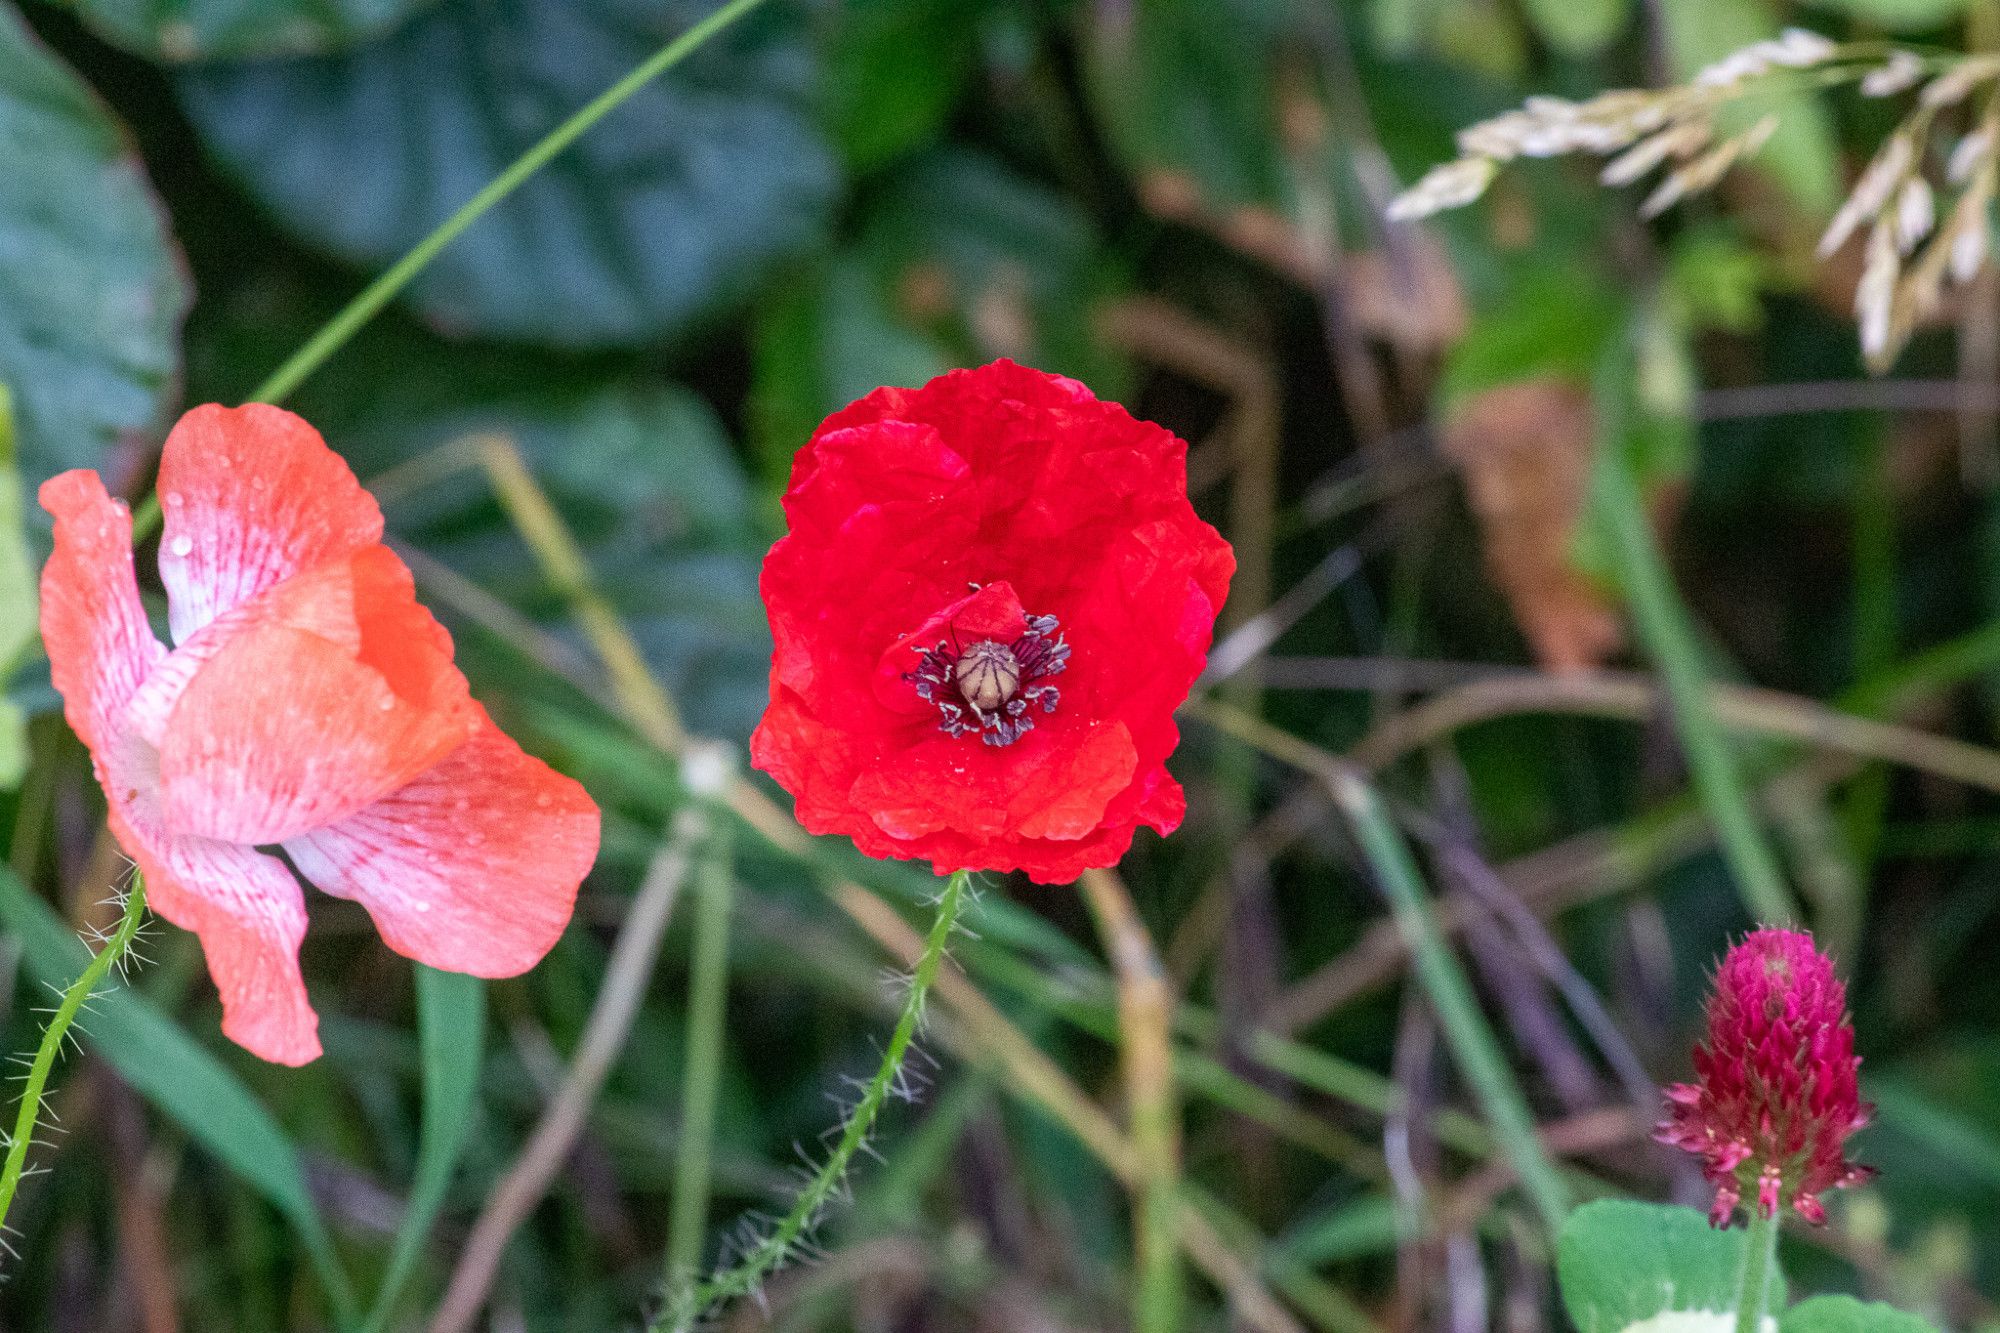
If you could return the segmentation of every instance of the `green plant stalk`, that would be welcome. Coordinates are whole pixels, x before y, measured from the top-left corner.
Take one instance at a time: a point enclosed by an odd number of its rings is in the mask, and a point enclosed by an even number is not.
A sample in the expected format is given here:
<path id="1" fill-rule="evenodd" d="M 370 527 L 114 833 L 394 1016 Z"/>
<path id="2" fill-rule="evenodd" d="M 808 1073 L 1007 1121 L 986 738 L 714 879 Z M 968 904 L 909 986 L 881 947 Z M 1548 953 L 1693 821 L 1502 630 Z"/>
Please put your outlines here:
<path id="1" fill-rule="evenodd" d="M 324 326 L 251 393 L 251 402 L 275 403 L 282 400 L 404 289 L 447 245 L 567 147 L 652 80 L 677 64 L 764 0 L 730 0 L 625 75 L 521 155 L 392 266 L 361 291 Z M 157 496 L 149 495 L 134 511 L 134 541 L 140 541 L 154 530 L 161 516 Z"/>
<path id="2" fill-rule="evenodd" d="M 1639 639 L 1660 670 L 1697 794 L 1717 830 L 1719 844 L 1748 912 L 1762 925 L 1795 924 L 1800 918 L 1777 861 L 1754 811 L 1740 771 L 1710 707 L 1707 677 L 1700 651 L 1651 528 L 1619 437 L 1609 434 L 1595 468 L 1596 497 L 1619 577 L 1627 593 Z"/>
<path id="3" fill-rule="evenodd" d="M 1442 935 L 1411 853 L 1368 785 L 1352 774 L 1338 774 L 1331 783 L 1333 792 L 1354 827 L 1362 849 L 1388 899 L 1393 914 L 1410 947 L 1417 970 L 1460 1069 L 1470 1083 L 1495 1140 L 1552 1235 L 1557 1234 L 1570 1206 L 1569 1192 L 1540 1141 L 1524 1097 L 1463 972 Z"/>
<path id="4" fill-rule="evenodd" d="M 1175 1087 L 1172 1017 L 1175 1000 L 1156 950 L 1126 887 L 1113 871 L 1086 871 L 1080 882 L 1117 981 L 1117 1037 L 1129 1109 L 1129 1133 L 1141 1176 L 1135 1215 L 1137 1280 L 1133 1294 L 1135 1333 L 1178 1333 L 1182 1323 L 1183 1293 L 1176 1219 L 1180 1205 L 1180 1113 Z"/>
<path id="5" fill-rule="evenodd" d="M 720 1078 L 728 973 L 729 933 L 734 881 L 729 824 L 719 821 L 702 858 L 696 892 L 682 1093 L 682 1113 L 668 1234 L 666 1279 L 670 1287 L 692 1281 L 699 1265 L 709 1205 L 711 1157 Z"/>
<path id="6" fill-rule="evenodd" d="M 1776 1269 L 1775 1254 L 1780 1225 L 1779 1214 L 1765 1215 L 1760 1207 L 1748 1208 L 1749 1217 L 1743 1271 L 1736 1307 L 1736 1333 L 1760 1333 L 1769 1300 L 1769 1288 Z"/>
<path id="7" fill-rule="evenodd" d="M 681 1288 L 670 1301 L 666 1313 L 648 1325 L 647 1333 L 684 1333 L 712 1306 L 752 1291 L 790 1254 L 793 1245 L 818 1215 L 842 1179 L 852 1158 L 865 1142 L 898 1077 L 923 1016 L 925 1002 L 943 964 L 947 944 L 955 928 L 970 877 L 965 870 L 952 874 L 940 898 L 900 1016 L 881 1062 L 846 1121 L 841 1137 L 828 1159 L 804 1189 L 785 1218 L 737 1265 L 700 1283 Z"/>
<path id="8" fill-rule="evenodd" d="M 130 945 L 142 921 L 145 904 L 144 880 L 136 874 L 127 897 L 124 913 L 114 933 L 65 992 L 44 1033 L 27 1075 L 20 1105 L 5 1161 L 0 1170 L 0 1227 L 4 1224 L 19 1185 L 33 1133 L 40 1114 L 47 1080 L 63 1040 L 79 1011 Z"/>

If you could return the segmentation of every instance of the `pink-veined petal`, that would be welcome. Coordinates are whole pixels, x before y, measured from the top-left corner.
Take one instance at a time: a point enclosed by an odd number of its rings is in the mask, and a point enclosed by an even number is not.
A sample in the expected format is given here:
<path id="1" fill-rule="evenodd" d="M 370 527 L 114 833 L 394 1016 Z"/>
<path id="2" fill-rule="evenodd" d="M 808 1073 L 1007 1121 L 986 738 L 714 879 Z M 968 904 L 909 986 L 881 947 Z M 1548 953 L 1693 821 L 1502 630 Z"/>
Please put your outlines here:
<path id="1" fill-rule="evenodd" d="M 316 1016 L 308 1001 L 297 957 L 307 921 L 301 888 L 283 863 L 252 848 L 199 838 L 166 836 L 142 811 L 137 819 L 126 819 L 113 809 L 112 829 L 145 875 L 149 905 L 162 917 L 197 934 L 223 1006 L 223 1034 L 265 1060 L 293 1066 L 305 1064 L 320 1055 Z"/>
<path id="2" fill-rule="evenodd" d="M 302 874 L 325 892 L 361 902 L 391 949 L 435 968 L 488 977 L 514 976 L 537 964 L 561 934 L 571 915 L 578 886 L 596 857 L 600 814 L 580 785 L 535 760 L 484 717 L 469 741 L 401 790 L 330 827 L 285 842 L 285 848 Z"/>
<path id="3" fill-rule="evenodd" d="M 69 724 L 95 756 L 117 732 L 115 719 L 166 652 L 150 628 L 140 598 L 131 555 L 131 514 L 124 504 L 110 498 L 96 472 L 75 469 L 47 480 L 38 491 L 41 505 L 55 517 L 54 550 L 41 575 L 41 629 L 54 684 L 63 697 Z"/>
<path id="4" fill-rule="evenodd" d="M 479 718 L 463 677 L 452 664 L 449 636 L 416 601 L 408 570 L 388 548 L 376 545 L 287 581 L 196 634 L 169 662 L 197 661 L 183 684 L 178 669 L 162 669 L 158 692 L 149 687 L 135 704 L 135 725 L 158 742 L 167 827 L 173 832 L 248 844 L 276 843 L 343 819 L 401 787 L 465 742 Z M 178 698 L 164 699 L 169 685 L 180 685 Z"/>
<path id="5" fill-rule="evenodd" d="M 273 406 L 253 404 L 233 409 L 211 404 L 185 413 L 164 444 L 158 486 L 164 513 L 159 569 L 170 598 L 170 624 L 175 643 L 182 643 L 209 621 L 306 569 L 378 543 L 384 530 L 380 510 L 346 464 L 305 420 Z"/>

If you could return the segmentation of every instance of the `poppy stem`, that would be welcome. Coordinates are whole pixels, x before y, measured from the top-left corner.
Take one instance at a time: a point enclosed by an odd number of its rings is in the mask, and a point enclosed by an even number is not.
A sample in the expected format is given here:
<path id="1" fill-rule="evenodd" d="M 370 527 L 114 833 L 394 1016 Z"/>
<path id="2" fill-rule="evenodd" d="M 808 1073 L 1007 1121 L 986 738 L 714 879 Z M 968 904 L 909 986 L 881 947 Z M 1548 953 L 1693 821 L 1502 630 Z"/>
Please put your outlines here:
<path id="1" fill-rule="evenodd" d="M 693 1280 L 700 1264 L 710 1198 L 710 1172 L 727 994 L 730 917 L 734 885 L 730 825 L 718 820 L 700 861 L 694 885 L 695 911 L 686 1031 L 680 1133 L 669 1219 L 666 1280 L 673 1285 Z"/>
<path id="2" fill-rule="evenodd" d="M 41 1113 L 47 1080 L 64 1038 L 79 1011 L 88 1002 L 113 966 L 123 958 L 138 930 L 144 915 L 145 895 L 143 878 L 135 872 L 122 917 L 113 933 L 64 994 L 43 1035 L 27 1075 L 16 1121 L 0 1176 L 0 1227 L 4 1224 L 22 1177 L 27 1152 Z"/>
<path id="3" fill-rule="evenodd" d="M 839 1188 L 854 1155 L 864 1146 L 885 1102 L 893 1095 L 907 1098 L 911 1091 L 902 1076 L 903 1066 L 922 1021 L 929 992 L 936 981 L 968 891 L 969 871 L 952 873 L 938 901 L 935 916 L 881 1064 L 846 1117 L 838 1143 L 798 1197 L 789 1213 L 754 1244 L 738 1263 L 704 1281 L 673 1290 L 664 1313 L 647 1326 L 647 1333 L 685 1333 L 707 1312 L 726 1301 L 758 1290 L 765 1278 L 789 1257 Z"/>
<path id="4" fill-rule="evenodd" d="M 676 65 L 764 0 L 728 0 L 583 106 L 501 172 L 397 262 L 369 284 L 250 394 L 250 402 L 279 403 L 403 290 L 446 246 L 582 135 L 647 84 Z M 134 541 L 142 540 L 154 530 L 161 516 L 156 496 L 149 495 L 134 511 Z"/>

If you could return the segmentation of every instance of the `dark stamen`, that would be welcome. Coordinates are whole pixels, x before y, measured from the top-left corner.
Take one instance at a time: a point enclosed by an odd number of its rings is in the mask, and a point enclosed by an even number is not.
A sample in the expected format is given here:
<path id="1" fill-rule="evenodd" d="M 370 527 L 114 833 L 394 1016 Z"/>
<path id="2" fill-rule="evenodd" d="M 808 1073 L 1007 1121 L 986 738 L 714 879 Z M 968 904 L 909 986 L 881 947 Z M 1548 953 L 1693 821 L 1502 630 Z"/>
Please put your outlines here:
<path id="1" fill-rule="evenodd" d="M 1028 615 L 1025 632 L 1009 644 L 988 638 L 960 647 L 954 634 L 930 649 L 921 649 L 918 667 L 904 676 L 921 699 L 936 705 L 940 714 L 940 729 L 952 737 L 977 733 L 984 743 L 997 747 L 1009 745 L 1034 727 L 1029 705 L 1038 703 L 1043 714 L 1054 714 L 1061 698 L 1058 689 L 1046 681 L 1066 669 L 1071 647 L 1058 635 L 1059 623 L 1055 616 Z"/>

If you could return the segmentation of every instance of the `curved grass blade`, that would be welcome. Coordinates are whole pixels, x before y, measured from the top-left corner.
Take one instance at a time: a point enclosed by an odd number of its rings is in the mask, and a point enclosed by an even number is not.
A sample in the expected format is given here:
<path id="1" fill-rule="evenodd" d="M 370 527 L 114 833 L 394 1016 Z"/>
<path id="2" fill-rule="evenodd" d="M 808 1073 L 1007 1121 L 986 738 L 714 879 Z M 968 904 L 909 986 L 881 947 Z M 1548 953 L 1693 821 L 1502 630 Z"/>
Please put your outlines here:
<path id="1" fill-rule="evenodd" d="M 370 1333 L 386 1328 L 397 1299 L 434 1222 L 463 1149 L 474 1115 L 484 1047 L 485 984 L 478 978 L 416 966 L 416 985 L 423 1088 L 423 1113 L 417 1161 L 408 1205 L 396 1236 L 390 1262 L 363 1330 Z"/>

